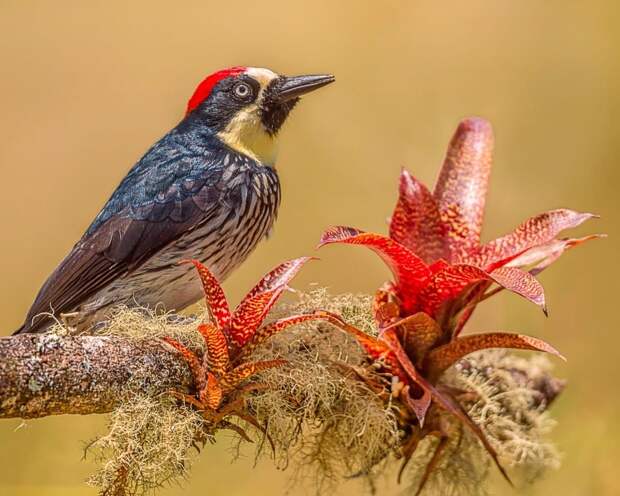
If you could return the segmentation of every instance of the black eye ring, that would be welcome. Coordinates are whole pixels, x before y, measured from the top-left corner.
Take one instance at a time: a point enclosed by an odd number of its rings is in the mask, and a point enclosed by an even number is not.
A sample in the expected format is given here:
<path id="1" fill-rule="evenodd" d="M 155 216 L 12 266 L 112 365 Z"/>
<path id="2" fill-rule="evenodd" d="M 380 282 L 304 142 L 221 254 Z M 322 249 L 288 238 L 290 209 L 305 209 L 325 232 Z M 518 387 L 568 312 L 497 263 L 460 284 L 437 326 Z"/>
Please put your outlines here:
<path id="1" fill-rule="evenodd" d="M 241 100 L 246 100 L 252 96 L 253 91 L 250 85 L 244 82 L 238 82 L 233 88 L 233 93 L 235 97 Z"/>

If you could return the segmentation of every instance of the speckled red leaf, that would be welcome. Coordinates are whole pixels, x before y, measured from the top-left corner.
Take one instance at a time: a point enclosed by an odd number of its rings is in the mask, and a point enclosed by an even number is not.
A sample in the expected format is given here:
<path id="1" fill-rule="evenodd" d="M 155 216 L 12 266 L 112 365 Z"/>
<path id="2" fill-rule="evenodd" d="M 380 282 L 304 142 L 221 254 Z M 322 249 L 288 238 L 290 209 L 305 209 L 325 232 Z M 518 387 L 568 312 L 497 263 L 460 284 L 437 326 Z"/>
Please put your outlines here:
<path id="1" fill-rule="evenodd" d="M 445 265 L 442 269 L 432 275 L 429 282 L 419 296 L 419 303 L 422 311 L 435 318 L 439 309 L 446 303 L 458 297 L 465 289 L 478 282 L 490 280 L 490 276 L 482 270 L 476 267 L 469 265 Z"/>
<path id="2" fill-rule="evenodd" d="M 400 176 L 399 195 L 398 201 L 391 218 L 389 233 L 390 237 L 406 247 L 429 264 L 440 258 L 448 258 L 445 236 L 446 229 L 441 219 L 436 201 L 433 196 L 425 186 L 414 178 L 408 171 L 403 169 Z"/>
<path id="3" fill-rule="evenodd" d="M 579 245 L 587 241 L 595 239 L 604 238 L 604 235 L 591 235 L 586 237 L 578 238 L 558 239 L 546 244 L 527 250 L 509 263 L 510 266 L 526 267 L 533 266 L 529 271 L 532 275 L 537 275 L 554 262 L 567 250 Z"/>
<path id="4" fill-rule="evenodd" d="M 198 391 L 202 390 L 206 383 L 205 371 L 196 354 L 177 341 L 169 337 L 164 337 L 163 340 L 177 350 L 187 362 L 194 379 L 195 386 Z"/>
<path id="5" fill-rule="evenodd" d="M 447 344 L 438 347 L 429 352 L 424 362 L 424 370 L 431 381 L 438 379 L 442 372 L 466 355 L 479 350 L 493 348 L 507 348 L 540 351 L 550 353 L 564 359 L 556 349 L 546 342 L 530 336 L 500 332 L 470 335 L 459 338 Z"/>
<path id="6" fill-rule="evenodd" d="M 273 290 L 282 286 L 286 286 L 295 276 L 303 266 L 306 263 L 312 259 L 312 257 L 302 257 L 282 263 L 272 270 L 261 279 L 247 295 L 246 298 L 254 296 L 259 293 Z"/>
<path id="7" fill-rule="evenodd" d="M 367 233 L 351 227 L 337 226 L 326 230 L 321 237 L 320 246 L 335 243 L 353 244 L 366 246 L 376 252 L 384 261 L 394 274 L 396 286 L 400 296 L 403 309 L 407 312 L 414 308 L 417 300 L 417 293 L 425 284 L 430 274 L 428 267 L 421 259 L 404 246 L 388 237 L 372 233 Z"/>
<path id="8" fill-rule="evenodd" d="M 463 302 L 462 308 L 454 323 L 453 333 L 453 337 L 458 336 L 471 317 L 478 303 L 492 284 L 492 280 L 484 282 L 476 283 L 470 290 Z"/>
<path id="9" fill-rule="evenodd" d="M 205 339 L 207 350 L 206 356 L 209 369 L 218 376 L 223 375 L 227 370 L 229 366 L 229 353 L 227 339 L 223 332 L 218 328 L 211 324 L 203 324 L 198 327 L 199 331 Z"/>
<path id="10" fill-rule="evenodd" d="M 514 266 L 522 266 L 513 259 L 529 249 L 550 243 L 564 230 L 576 227 L 587 220 L 596 217 L 592 214 L 578 212 L 566 209 L 559 209 L 540 214 L 525 221 L 511 233 L 488 243 L 476 249 L 470 254 L 462 257 L 463 262 L 473 264 L 487 270 L 492 270 L 509 262 Z"/>
<path id="11" fill-rule="evenodd" d="M 243 347 L 252 337 L 256 331 L 261 326 L 269 311 L 278 300 L 285 288 L 284 286 L 280 286 L 274 289 L 255 294 L 242 300 L 233 313 L 228 330 L 229 337 L 233 345 L 238 349 Z"/>
<path id="12" fill-rule="evenodd" d="M 402 320 L 396 329 L 396 333 L 400 342 L 408 355 L 414 363 L 414 365 L 419 366 L 429 350 L 434 346 L 441 337 L 443 333 L 438 323 L 427 314 L 422 312 L 419 312 L 411 316 Z"/>
<path id="13" fill-rule="evenodd" d="M 417 371 L 399 342 L 396 338 L 385 337 L 389 339 L 388 344 L 403 368 L 413 381 L 430 394 L 433 402 L 447 411 L 458 419 L 476 435 L 493 459 L 496 465 L 506 480 L 512 484 L 507 474 L 499 462 L 497 457 L 497 453 L 492 446 L 480 428 L 469 416 L 458 403 L 448 395 L 439 391 L 421 375 Z"/>
<path id="14" fill-rule="evenodd" d="M 513 267 L 500 267 L 492 272 L 490 275 L 493 280 L 501 286 L 529 300 L 542 308 L 545 313 L 547 312 L 545 300 L 544 290 L 542 286 L 533 275 L 520 269 Z"/>
<path id="15" fill-rule="evenodd" d="M 271 360 L 242 364 L 237 367 L 220 379 L 220 383 L 223 393 L 225 394 L 235 389 L 240 383 L 249 378 L 264 370 L 285 365 L 288 361 L 279 359 Z"/>
<path id="16" fill-rule="evenodd" d="M 221 329 L 225 328 L 228 324 L 230 319 L 230 311 L 228 303 L 222 288 L 215 276 L 211 273 L 207 267 L 197 260 L 189 260 L 182 263 L 192 263 L 197 270 L 201 280 L 205 294 L 206 303 L 209 311 Z"/>
<path id="17" fill-rule="evenodd" d="M 262 343 L 271 336 L 299 323 L 315 320 L 328 320 L 326 317 L 317 313 L 310 314 L 302 314 L 279 319 L 264 326 L 258 329 L 250 340 L 244 345 L 238 360 L 242 358 L 250 356 L 253 351 Z"/>
<path id="18" fill-rule="evenodd" d="M 479 242 L 492 160 L 493 146 L 494 142 L 492 128 L 489 122 L 480 118 L 469 118 L 461 121 L 449 145 L 447 153 L 433 193 L 443 221 L 447 229 L 447 241 L 451 256 L 448 260 L 453 261 L 462 254 L 478 246 Z"/>

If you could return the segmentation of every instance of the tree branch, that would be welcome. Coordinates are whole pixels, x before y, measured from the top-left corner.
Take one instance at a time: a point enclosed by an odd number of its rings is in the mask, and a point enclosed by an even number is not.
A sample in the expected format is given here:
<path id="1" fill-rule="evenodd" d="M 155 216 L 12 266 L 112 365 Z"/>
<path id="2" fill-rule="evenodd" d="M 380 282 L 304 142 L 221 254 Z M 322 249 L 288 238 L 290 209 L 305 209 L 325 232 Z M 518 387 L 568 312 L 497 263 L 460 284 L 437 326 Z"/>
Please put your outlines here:
<path id="1" fill-rule="evenodd" d="M 157 394 L 171 389 L 188 390 L 192 383 L 192 377 L 186 363 L 177 352 L 160 340 L 154 339 L 139 340 L 115 336 L 61 336 L 54 334 L 24 334 L 0 339 L 0 418 L 34 418 L 58 414 L 87 414 L 110 412 L 128 393 L 141 391 L 150 394 Z"/>

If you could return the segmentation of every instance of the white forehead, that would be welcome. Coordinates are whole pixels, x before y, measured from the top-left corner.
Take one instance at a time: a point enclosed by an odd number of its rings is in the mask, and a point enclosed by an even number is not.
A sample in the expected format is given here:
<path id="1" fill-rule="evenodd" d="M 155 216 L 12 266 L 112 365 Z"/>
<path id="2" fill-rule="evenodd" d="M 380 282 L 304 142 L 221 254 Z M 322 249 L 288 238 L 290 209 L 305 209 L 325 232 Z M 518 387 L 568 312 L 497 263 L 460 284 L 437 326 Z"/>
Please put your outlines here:
<path id="1" fill-rule="evenodd" d="M 274 79 L 278 77 L 278 75 L 272 71 L 265 68 L 260 68 L 250 67 L 246 69 L 245 73 L 255 79 L 264 87 L 268 84 Z"/>

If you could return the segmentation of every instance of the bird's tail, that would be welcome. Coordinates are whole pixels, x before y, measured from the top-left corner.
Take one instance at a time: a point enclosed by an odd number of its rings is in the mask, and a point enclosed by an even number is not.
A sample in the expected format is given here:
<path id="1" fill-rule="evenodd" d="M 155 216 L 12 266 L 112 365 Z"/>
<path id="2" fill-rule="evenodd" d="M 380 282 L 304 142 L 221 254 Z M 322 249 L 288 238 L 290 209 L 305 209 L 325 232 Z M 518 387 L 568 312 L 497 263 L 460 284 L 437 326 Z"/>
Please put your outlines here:
<path id="1" fill-rule="evenodd" d="M 20 328 L 19 328 L 11 334 L 13 335 L 16 335 L 26 333 L 28 332 L 28 330 L 25 323 L 23 324 L 22 324 Z"/>

